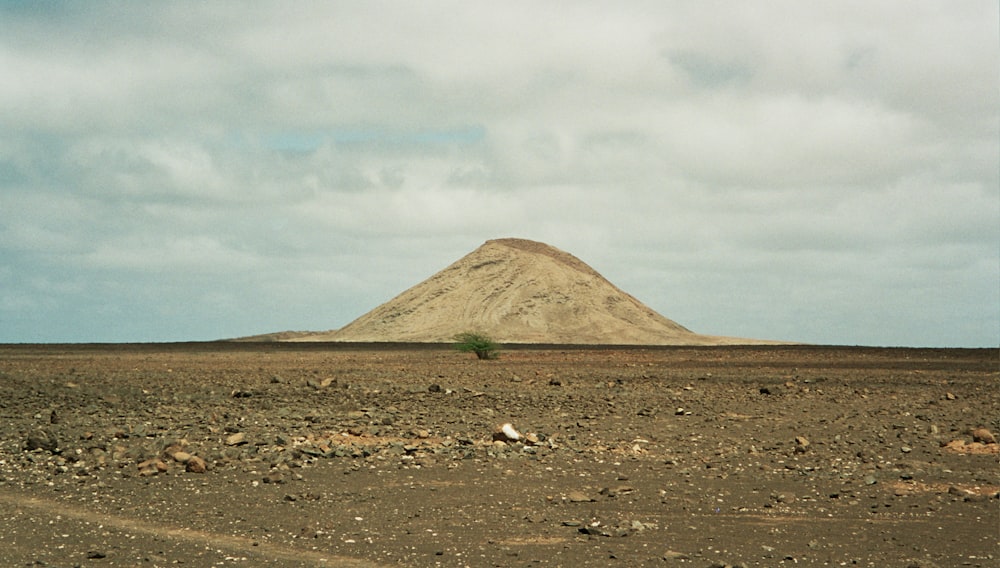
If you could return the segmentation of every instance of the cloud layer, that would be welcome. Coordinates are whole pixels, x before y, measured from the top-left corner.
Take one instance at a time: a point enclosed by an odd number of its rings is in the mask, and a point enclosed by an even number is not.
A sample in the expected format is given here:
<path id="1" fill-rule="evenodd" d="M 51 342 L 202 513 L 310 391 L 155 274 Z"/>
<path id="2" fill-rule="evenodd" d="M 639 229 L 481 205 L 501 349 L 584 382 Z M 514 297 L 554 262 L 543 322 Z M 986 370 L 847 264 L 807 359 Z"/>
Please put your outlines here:
<path id="1" fill-rule="evenodd" d="M 790 1 L 741 5 L 720 2 L 422 3 L 159 3 L 150 7 L 117 3 L 17 3 L 0 8 L 0 256 L 0 342 L 201 340 L 282 330 L 339 328 L 493 237 L 534 238 L 569 251 L 661 313 L 698 332 L 834 344 L 977 346 L 1000 345 L 1000 110 L 997 6 L 986 2 L 840 2 L 825 6 Z"/>

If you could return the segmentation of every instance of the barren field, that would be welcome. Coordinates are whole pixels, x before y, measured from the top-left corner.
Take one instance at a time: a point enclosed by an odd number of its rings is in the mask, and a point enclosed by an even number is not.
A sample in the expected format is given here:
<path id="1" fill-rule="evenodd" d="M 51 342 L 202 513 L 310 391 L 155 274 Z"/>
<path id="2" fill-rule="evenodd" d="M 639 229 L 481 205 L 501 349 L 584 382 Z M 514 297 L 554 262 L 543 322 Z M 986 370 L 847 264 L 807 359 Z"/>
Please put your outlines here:
<path id="1" fill-rule="evenodd" d="M 994 435 L 1000 433 L 1000 353 L 996 350 L 841 348 L 837 347 L 545 348 L 506 350 L 497 361 L 484 361 L 440 347 L 349 347 L 329 344 L 215 343 L 124 346 L 0 346 L 0 563 L 4 566 L 666 566 L 803 566 L 990 567 L 1000 565 L 1000 471 Z M 521 434 L 517 441 L 494 433 L 506 422 Z"/>

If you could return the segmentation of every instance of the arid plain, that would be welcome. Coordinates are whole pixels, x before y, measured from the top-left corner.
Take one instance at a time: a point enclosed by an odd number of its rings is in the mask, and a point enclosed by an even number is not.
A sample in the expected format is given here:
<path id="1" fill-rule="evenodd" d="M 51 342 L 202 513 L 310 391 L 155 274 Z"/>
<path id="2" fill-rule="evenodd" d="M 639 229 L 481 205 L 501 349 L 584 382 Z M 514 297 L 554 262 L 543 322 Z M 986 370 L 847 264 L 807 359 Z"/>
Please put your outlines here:
<path id="1" fill-rule="evenodd" d="M 1000 431 L 998 349 L 893 349 L 793 346 L 612 348 L 539 346 L 506 349 L 496 361 L 480 361 L 442 346 L 299 343 L 207 343 L 146 345 L 0 346 L 0 540 L 4 565 L 15 566 L 838 566 L 997 566 L 1000 561 L 1000 471 L 994 435 Z M 521 440 L 494 440 L 495 429 L 507 422 L 520 432 Z"/>

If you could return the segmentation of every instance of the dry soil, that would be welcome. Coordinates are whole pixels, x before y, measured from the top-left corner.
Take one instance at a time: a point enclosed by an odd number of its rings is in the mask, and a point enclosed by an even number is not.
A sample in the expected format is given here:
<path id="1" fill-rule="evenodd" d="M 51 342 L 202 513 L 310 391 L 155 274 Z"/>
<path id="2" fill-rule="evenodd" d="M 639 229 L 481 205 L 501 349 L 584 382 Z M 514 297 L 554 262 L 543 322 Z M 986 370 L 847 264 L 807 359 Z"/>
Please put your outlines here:
<path id="1" fill-rule="evenodd" d="M 989 438 L 1000 430 L 998 351 L 811 347 L 534 348 L 506 350 L 498 361 L 484 361 L 440 347 L 291 344 L 214 343 L 210 344 L 78 346 L 0 346 L 0 563 L 4 566 L 695 566 L 999 566 L 1000 512 L 997 444 Z M 520 432 L 521 440 L 494 440 L 495 429 L 506 422 Z"/>

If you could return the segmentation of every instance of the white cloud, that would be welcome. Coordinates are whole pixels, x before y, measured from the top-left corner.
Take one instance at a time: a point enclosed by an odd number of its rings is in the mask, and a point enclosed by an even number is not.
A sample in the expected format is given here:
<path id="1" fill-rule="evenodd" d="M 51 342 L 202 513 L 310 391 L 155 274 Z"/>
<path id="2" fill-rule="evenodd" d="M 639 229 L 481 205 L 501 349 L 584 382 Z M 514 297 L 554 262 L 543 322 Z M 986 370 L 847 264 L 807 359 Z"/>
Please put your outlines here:
<path id="1" fill-rule="evenodd" d="M 265 2 L 247 6 L 174 2 L 136 9 L 110 3 L 0 7 L 0 194 L 0 265 L 10 266 L 0 303 L 1 341 L 182 339 L 342 325 L 495 236 L 525 236 L 563 247 L 666 315 L 698 331 L 840 343 L 992 345 L 999 343 L 1000 212 L 997 11 L 987 3 L 905 2 L 812 4 L 788 1 L 762 6 L 718 2 L 552 3 L 512 2 L 488 6 L 463 2 L 334 4 Z M 62 309 L 77 321 L 132 322 L 118 325 L 48 325 Z M 160 314 L 146 323 L 134 315 L 145 310 Z"/>

